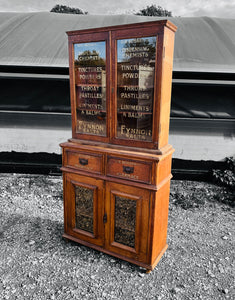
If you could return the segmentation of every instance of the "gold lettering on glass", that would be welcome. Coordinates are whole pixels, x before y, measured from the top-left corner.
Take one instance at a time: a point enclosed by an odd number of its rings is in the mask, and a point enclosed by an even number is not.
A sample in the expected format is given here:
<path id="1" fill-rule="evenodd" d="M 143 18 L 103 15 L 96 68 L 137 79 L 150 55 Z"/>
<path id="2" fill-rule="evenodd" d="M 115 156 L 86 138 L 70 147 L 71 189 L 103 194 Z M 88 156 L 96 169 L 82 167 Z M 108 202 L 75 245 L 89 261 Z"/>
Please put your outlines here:
<path id="1" fill-rule="evenodd" d="M 156 41 L 156 37 L 145 37 L 141 38 L 137 38 L 117 40 L 117 123 L 117 127 L 116 136 L 119 138 L 146 141 L 152 141 L 152 122 L 154 89 L 155 71 Z"/>
<path id="2" fill-rule="evenodd" d="M 76 109 L 77 123 L 76 132 L 78 133 L 95 135 L 106 136 L 106 122 L 107 118 L 106 105 L 106 44 L 104 40 L 100 42 L 82 43 L 78 43 L 74 45 L 74 68 L 76 92 Z"/>

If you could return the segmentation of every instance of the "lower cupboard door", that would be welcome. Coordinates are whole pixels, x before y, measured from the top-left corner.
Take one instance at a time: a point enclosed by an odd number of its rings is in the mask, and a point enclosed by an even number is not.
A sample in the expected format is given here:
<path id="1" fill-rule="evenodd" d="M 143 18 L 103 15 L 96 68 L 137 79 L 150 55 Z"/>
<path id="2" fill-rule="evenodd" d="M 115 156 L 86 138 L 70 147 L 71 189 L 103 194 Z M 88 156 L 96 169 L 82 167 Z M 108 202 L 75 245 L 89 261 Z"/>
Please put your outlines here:
<path id="1" fill-rule="evenodd" d="M 107 183 L 106 188 L 106 204 L 107 222 L 105 228 L 105 240 L 106 244 L 105 246 L 108 250 L 127 257 L 145 262 L 147 257 L 148 243 L 149 213 L 149 206 L 151 194 L 149 191 L 142 189 L 115 183 Z"/>
<path id="2" fill-rule="evenodd" d="M 64 199 L 65 221 L 65 231 L 67 234 L 86 242 L 101 246 L 103 245 L 104 236 L 103 219 L 102 221 L 103 211 L 103 181 L 78 175 L 68 173 L 64 175 L 65 177 L 65 191 Z"/>

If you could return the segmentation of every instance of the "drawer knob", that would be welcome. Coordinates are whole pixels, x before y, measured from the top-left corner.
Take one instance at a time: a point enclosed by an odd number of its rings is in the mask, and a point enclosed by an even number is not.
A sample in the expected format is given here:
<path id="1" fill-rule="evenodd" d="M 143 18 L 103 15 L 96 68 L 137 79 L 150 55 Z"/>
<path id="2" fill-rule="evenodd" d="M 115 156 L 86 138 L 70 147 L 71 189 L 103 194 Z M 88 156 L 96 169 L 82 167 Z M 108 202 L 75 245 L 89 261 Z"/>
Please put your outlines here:
<path id="1" fill-rule="evenodd" d="M 123 167 L 123 172 L 127 174 L 132 174 L 134 171 L 134 167 L 124 166 Z"/>
<path id="2" fill-rule="evenodd" d="M 79 158 L 79 163 L 82 165 L 88 165 L 88 159 Z"/>

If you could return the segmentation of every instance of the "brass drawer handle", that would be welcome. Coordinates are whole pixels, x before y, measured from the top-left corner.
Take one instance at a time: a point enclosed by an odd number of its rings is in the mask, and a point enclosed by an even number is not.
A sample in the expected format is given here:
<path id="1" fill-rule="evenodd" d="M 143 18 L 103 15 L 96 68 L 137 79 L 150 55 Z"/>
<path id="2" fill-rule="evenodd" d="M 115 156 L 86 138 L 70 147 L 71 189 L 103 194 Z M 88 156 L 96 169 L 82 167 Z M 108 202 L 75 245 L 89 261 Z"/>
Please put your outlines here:
<path id="1" fill-rule="evenodd" d="M 82 165 L 88 165 L 88 159 L 85 159 L 79 158 L 79 163 Z"/>
<path id="2" fill-rule="evenodd" d="M 134 171 L 134 167 L 124 166 L 123 167 L 123 172 L 127 174 L 132 174 Z"/>

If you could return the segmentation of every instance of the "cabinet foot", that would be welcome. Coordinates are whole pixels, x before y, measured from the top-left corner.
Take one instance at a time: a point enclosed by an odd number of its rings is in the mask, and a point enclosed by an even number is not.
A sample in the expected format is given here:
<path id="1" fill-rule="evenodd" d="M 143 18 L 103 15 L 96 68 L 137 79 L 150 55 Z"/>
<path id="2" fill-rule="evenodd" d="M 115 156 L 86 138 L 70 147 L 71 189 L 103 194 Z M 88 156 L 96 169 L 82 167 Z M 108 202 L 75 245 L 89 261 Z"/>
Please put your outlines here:
<path id="1" fill-rule="evenodd" d="M 150 269 L 146 269 L 146 274 L 148 274 L 153 270 Z"/>

